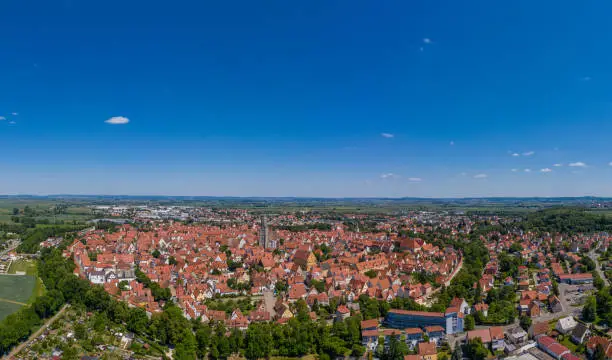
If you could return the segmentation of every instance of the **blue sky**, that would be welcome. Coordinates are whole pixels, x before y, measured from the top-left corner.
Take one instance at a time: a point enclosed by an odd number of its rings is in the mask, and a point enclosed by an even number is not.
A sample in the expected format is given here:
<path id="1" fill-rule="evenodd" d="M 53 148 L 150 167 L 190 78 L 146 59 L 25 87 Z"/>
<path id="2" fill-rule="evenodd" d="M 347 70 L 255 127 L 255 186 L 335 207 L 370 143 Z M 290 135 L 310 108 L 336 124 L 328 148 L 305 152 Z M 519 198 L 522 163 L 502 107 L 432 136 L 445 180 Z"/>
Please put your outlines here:
<path id="1" fill-rule="evenodd" d="M 612 195 L 612 141 L 612 49 L 612 3 L 564 1 L 328 1 L 136 1 L 5 1 L 0 3 L 0 141 L 2 145 L 0 194 L 143 194 L 263 196 L 549 196 Z M 125 124 L 107 124 L 110 118 L 130 120 Z"/>

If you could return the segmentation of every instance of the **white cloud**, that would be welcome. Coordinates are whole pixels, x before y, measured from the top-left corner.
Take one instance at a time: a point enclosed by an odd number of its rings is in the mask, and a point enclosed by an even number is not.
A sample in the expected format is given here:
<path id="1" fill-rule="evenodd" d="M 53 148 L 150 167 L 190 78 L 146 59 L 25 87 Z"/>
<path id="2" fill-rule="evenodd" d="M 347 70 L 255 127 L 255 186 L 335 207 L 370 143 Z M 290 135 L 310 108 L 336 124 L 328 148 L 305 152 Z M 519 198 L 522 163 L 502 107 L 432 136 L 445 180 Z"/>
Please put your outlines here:
<path id="1" fill-rule="evenodd" d="M 16 112 L 12 112 L 13 117 L 14 116 L 18 116 L 18 113 Z"/>
<path id="2" fill-rule="evenodd" d="M 521 155 L 518 153 L 512 153 L 511 156 L 515 157 L 519 157 Z"/>
<path id="3" fill-rule="evenodd" d="M 411 182 L 421 182 L 422 180 L 421 178 L 415 177 L 411 177 L 407 179 Z"/>
<path id="4" fill-rule="evenodd" d="M 527 168 L 523 170 L 525 171 L 523 172 L 527 172 L 527 173 L 531 172 L 531 169 Z"/>
<path id="5" fill-rule="evenodd" d="M 11 121 L 7 124 L 14 125 L 17 123 L 15 121 Z"/>
<path id="6" fill-rule="evenodd" d="M 535 154 L 535 152 L 533 151 L 527 151 L 529 152 L 525 152 L 521 155 L 526 156 L 531 156 Z"/>
<path id="7" fill-rule="evenodd" d="M 589 76 L 585 76 L 580 79 L 583 81 L 590 81 L 592 78 Z"/>
<path id="8" fill-rule="evenodd" d="M 460 173 L 461 176 L 467 176 L 467 173 L 465 172 Z"/>
<path id="9" fill-rule="evenodd" d="M 540 170 L 541 172 L 546 173 L 552 172 L 552 169 L 548 168 L 544 168 Z"/>
<path id="10" fill-rule="evenodd" d="M 6 117 L 2 116 L 0 116 L 0 121 L 2 121 L 6 120 Z"/>
<path id="11" fill-rule="evenodd" d="M 450 145 L 452 146 L 456 143 L 454 141 L 450 141 Z"/>
<path id="12" fill-rule="evenodd" d="M 569 164 L 570 167 L 587 167 L 587 165 L 583 162 L 574 162 Z"/>
<path id="13" fill-rule="evenodd" d="M 475 177 L 473 178 L 478 179 L 483 179 L 488 177 L 487 174 L 478 174 L 473 176 Z"/>
<path id="14" fill-rule="evenodd" d="M 423 52 L 424 50 L 423 46 L 422 48 L 421 46 L 419 49 L 420 52 Z"/>
<path id="15" fill-rule="evenodd" d="M 610 166 L 612 166 L 612 162 L 611 162 L 607 164 Z"/>
<path id="16" fill-rule="evenodd" d="M 510 170 L 513 172 L 518 172 L 518 169 L 514 168 Z"/>
<path id="17" fill-rule="evenodd" d="M 559 163 L 557 163 L 552 165 L 555 167 L 562 167 L 563 165 Z"/>
<path id="18" fill-rule="evenodd" d="M 381 136 L 385 138 L 394 138 L 394 134 L 388 133 L 381 133 Z"/>
<path id="19" fill-rule="evenodd" d="M 391 178 L 395 178 L 399 177 L 399 176 L 393 173 L 385 173 L 380 175 L 380 178 L 384 179 Z"/>
<path id="20" fill-rule="evenodd" d="M 130 120 L 126 117 L 120 116 L 115 116 L 117 117 L 112 117 L 105 121 L 105 123 L 113 125 L 121 125 L 129 123 Z"/>
<path id="21" fill-rule="evenodd" d="M 432 42 L 433 41 L 429 38 L 423 38 L 423 43 L 427 44 L 431 44 Z"/>

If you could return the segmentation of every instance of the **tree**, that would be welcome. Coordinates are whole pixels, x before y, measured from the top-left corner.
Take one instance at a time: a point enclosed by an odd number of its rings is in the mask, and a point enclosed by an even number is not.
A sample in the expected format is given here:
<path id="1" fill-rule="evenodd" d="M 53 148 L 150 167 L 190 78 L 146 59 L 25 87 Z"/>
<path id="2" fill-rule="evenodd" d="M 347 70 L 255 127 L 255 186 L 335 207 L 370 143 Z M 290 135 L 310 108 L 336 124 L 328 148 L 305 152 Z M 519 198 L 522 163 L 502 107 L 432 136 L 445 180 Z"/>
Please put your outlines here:
<path id="1" fill-rule="evenodd" d="M 462 350 L 461 345 L 457 343 L 455 346 L 455 348 L 452 355 L 451 360 L 462 360 L 463 358 L 463 354 Z"/>
<path id="2" fill-rule="evenodd" d="M 78 353 L 76 348 L 70 345 L 64 344 L 65 345 L 61 348 L 63 352 L 62 357 L 62 359 L 70 360 L 74 360 L 78 359 Z"/>
<path id="3" fill-rule="evenodd" d="M 275 282 L 275 289 L 277 293 L 286 292 L 288 289 L 288 285 L 286 281 L 282 280 Z"/>
<path id="4" fill-rule="evenodd" d="M 169 265 L 176 265 L 177 263 L 177 261 L 175 257 L 174 256 L 170 256 L 168 261 Z"/>
<path id="5" fill-rule="evenodd" d="M 196 360 L 196 341 L 191 329 L 186 329 L 183 332 L 183 336 L 180 342 L 176 345 L 174 355 L 173 353 L 173 358 L 179 360 Z"/>
<path id="6" fill-rule="evenodd" d="M 605 283 L 601 277 L 600 277 L 598 272 L 596 271 L 592 271 L 593 279 L 593 283 L 596 289 L 600 290 L 605 287 Z"/>
<path id="7" fill-rule="evenodd" d="M 370 278 L 376 278 L 378 274 L 378 272 L 374 270 L 369 270 L 365 272 L 364 275 L 368 276 Z"/>
<path id="8" fill-rule="evenodd" d="M 480 338 L 476 338 L 469 341 L 466 347 L 466 354 L 470 359 L 477 360 L 482 360 L 486 359 L 488 355 L 488 351 Z"/>
<path id="9" fill-rule="evenodd" d="M 266 358 L 271 354 L 273 339 L 268 324 L 262 324 L 254 323 L 247 329 L 246 338 L 246 348 L 245 355 L 247 359 L 253 359 Z"/>
<path id="10" fill-rule="evenodd" d="M 19 209 L 17 208 L 13 208 L 12 210 L 12 214 L 16 216 L 19 215 Z"/>
<path id="11" fill-rule="evenodd" d="M 78 323 L 74 325 L 74 335 L 76 339 L 81 340 L 86 338 L 88 334 L 87 329 L 83 324 Z"/>
<path id="12" fill-rule="evenodd" d="M 360 358 L 365 352 L 366 348 L 363 346 L 359 344 L 353 344 L 353 346 L 351 350 L 351 355 L 357 358 Z"/>
<path id="13" fill-rule="evenodd" d="M 196 332 L 196 340 L 198 348 L 197 347 L 197 352 L 200 358 L 204 358 L 211 340 L 212 330 L 211 326 L 207 324 L 199 327 Z"/>
<path id="14" fill-rule="evenodd" d="M 512 252 L 520 252 L 524 249 L 523 248 L 519 242 L 516 242 L 512 244 L 509 249 L 511 253 Z"/>
<path id="15" fill-rule="evenodd" d="M 592 360 L 605 360 L 606 358 L 605 350 L 601 344 L 597 344 L 592 356 Z"/>
<path id="16" fill-rule="evenodd" d="M 530 317 L 523 315 L 520 318 L 520 325 L 523 330 L 528 331 L 528 330 L 532 323 L 532 319 Z"/>
<path id="17" fill-rule="evenodd" d="M 582 314 L 583 319 L 588 322 L 592 322 L 595 321 L 597 314 L 597 308 L 596 301 L 595 297 L 591 296 L 589 296 L 583 309 Z"/>
<path id="18" fill-rule="evenodd" d="M 128 290 L 129 290 L 129 284 L 127 280 L 123 280 L 118 283 L 118 288 L 123 291 Z"/>
<path id="19" fill-rule="evenodd" d="M 408 353 L 408 348 L 405 342 L 399 340 L 397 336 L 391 336 L 389 346 L 385 348 L 382 355 L 381 360 L 403 360 L 404 356 Z"/>
<path id="20" fill-rule="evenodd" d="M 154 251 L 153 249 L 152 256 L 155 258 L 159 258 L 161 254 L 159 250 L 157 249 L 155 249 Z"/>
<path id="21" fill-rule="evenodd" d="M 475 320 L 473 315 L 467 315 L 465 318 L 465 327 L 464 325 L 465 330 L 473 330 L 475 327 Z"/>
<path id="22" fill-rule="evenodd" d="M 145 311 L 140 308 L 130 308 L 128 311 L 127 328 L 131 331 L 137 333 L 143 333 L 147 330 L 148 324 L 148 318 Z"/>
<path id="23" fill-rule="evenodd" d="M 559 296 L 559 290 L 557 281 L 554 279 L 552 279 L 551 284 L 552 282 L 552 287 L 553 293 L 555 296 Z"/>

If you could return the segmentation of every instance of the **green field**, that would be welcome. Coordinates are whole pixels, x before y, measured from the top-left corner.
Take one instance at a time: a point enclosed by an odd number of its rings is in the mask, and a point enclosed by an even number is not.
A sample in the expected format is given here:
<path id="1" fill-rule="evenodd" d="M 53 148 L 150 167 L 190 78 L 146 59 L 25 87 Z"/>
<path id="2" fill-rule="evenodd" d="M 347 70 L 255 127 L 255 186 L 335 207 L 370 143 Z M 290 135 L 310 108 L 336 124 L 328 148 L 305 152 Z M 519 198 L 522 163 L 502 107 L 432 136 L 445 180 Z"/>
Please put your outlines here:
<path id="1" fill-rule="evenodd" d="M 37 276 L 36 262 L 32 260 L 18 260 L 12 262 L 10 267 L 7 272 L 10 274 L 15 274 L 18 272 L 25 272 L 27 275 L 34 276 L 36 280 L 34 289 L 28 302 L 28 303 L 32 302 L 35 298 L 44 294 L 44 286 L 41 280 Z"/>
<path id="2" fill-rule="evenodd" d="M 8 315 L 18 310 L 22 306 L 29 302 L 33 295 L 33 292 L 37 281 L 35 276 L 27 275 L 22 276 L 10 275 L 0 275 L 0 320 L 4 319 Z"/>
<path id="3" fill-rule="evenodd" d="M 22 260 L 17 260 L 12 262 L 10 268 L 9 266 L 8 273 L 11 274 L 15 274 L 18 272 L 23 272 L 27 274 L 28 275 L 36 275 L 36 265 L 34 261 Z"/>

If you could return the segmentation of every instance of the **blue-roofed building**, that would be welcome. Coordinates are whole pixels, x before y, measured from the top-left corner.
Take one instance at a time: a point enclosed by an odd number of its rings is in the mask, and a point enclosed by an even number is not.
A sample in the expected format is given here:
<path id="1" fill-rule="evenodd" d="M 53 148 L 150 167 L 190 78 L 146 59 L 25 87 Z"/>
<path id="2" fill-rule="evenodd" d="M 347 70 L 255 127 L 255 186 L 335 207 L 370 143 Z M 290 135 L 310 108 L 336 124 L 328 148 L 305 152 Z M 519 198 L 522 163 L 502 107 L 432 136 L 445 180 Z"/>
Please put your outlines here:
<path id="1" fill-rule="evenodd" d="M 444 313 L 416 311 L 411 311 L 395 309 L 391 309 L 387 314 L 385 321 L 385 325 L 390 328 L 401 329 L 412 328 L 416 327 L 423 328 L 427 326 L 437 325 L 439 326 L 446 327 L 446 321 Z"/>
<path id="2" fill-rule="evenodd" d="M 434 326 L 439 326 L 448 334 L 452 334 L 459 333 L 464 331 L 464 313 L 456 307 L 449 307 L 445 313 L 401 310 L 399 309 L 392 309 L 388 312 L 384 322 L 387 327 L 398 329 L 417 328 L 422 328 Z"/>

